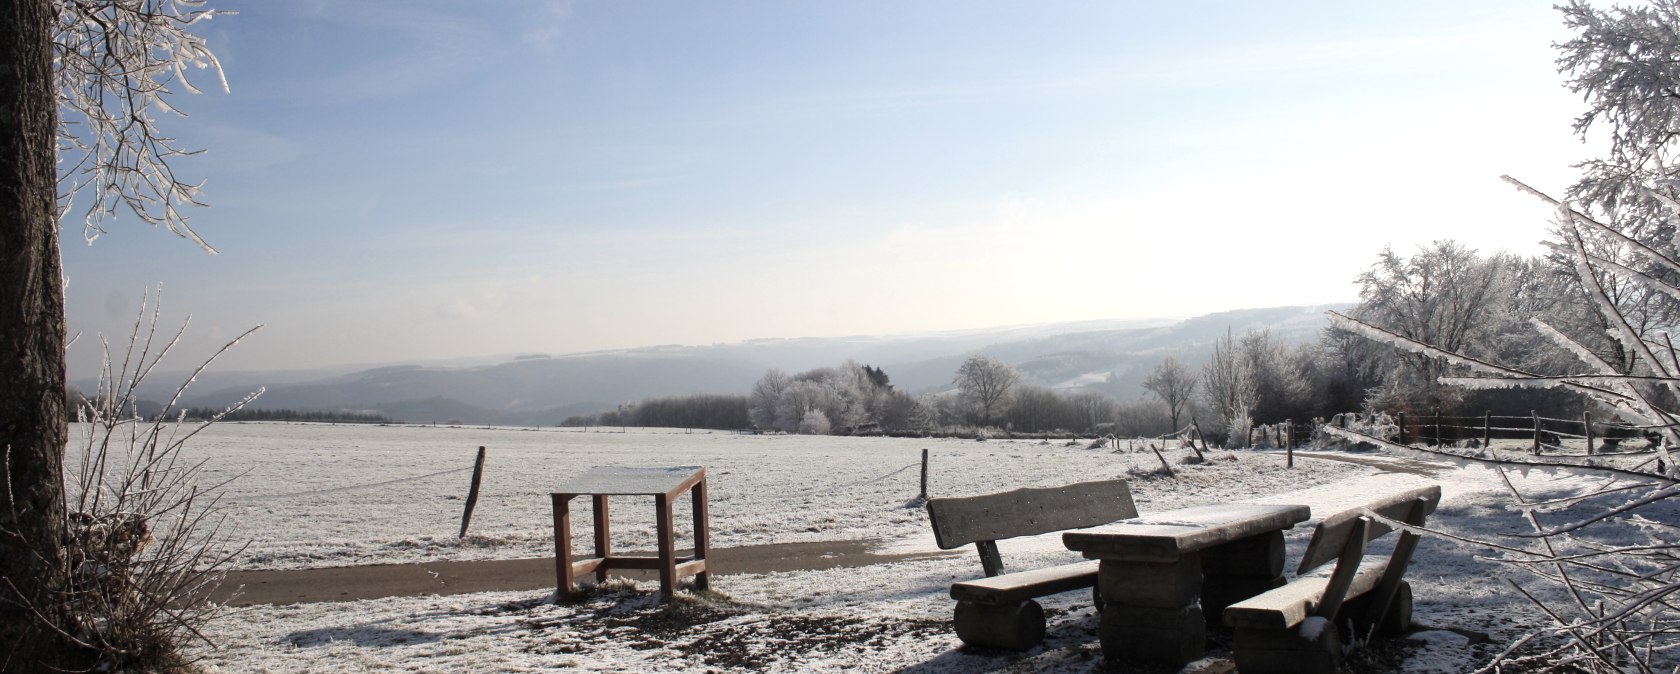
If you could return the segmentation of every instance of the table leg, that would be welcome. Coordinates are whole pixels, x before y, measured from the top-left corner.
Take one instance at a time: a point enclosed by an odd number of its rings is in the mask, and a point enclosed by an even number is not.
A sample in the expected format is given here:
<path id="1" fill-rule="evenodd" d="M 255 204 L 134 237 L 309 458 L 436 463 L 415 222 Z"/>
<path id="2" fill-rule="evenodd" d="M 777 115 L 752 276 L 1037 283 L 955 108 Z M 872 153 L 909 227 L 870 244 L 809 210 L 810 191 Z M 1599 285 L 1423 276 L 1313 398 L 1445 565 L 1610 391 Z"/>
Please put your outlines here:
<path id="1" fill-rule="evenodd" d="M 555 540 L 555 555 L 557 590 L 557 601 L 565 601 L 575 595 L 576 589 L 571 556 L 571 525 L 569 508 L 570 496 L 551 494 Z"/>
<path id="2" fill-rule="evenodd" d="M 608 499 L 607 495 L 594 495 L 592 500 L 595 535 L 595 555 L 602 561 L 595 571 L 597 583 L 604 583 L 608 576 L 609 566 L 606 562 L 611 550 Z"/>
<path id="3" fill-rule="evenodd" d="M 707 560 L 709 553 L 709 542 L 707 496 L 706 480 L 702 478 L 692 489 L 692 507 L 693 513 L 695 545 L 694 558 L 698 560 Z M 709 562 L 695 577 L 695 588 L 699 590 L 709 589 Z"/>
<path id="4" fill-rule="evenodd" d="M 1206 549 L 1201 554 L 1204 582 L 1200 602 L 1209 625 L 1222 625 L 1222 613 L 1228 606 L 1285 584 L 1283 576 L 1285 544 L 1282 531 L 1274 531 L 1249 537 Z"/>
<path id="5" fill-rule="evenodd" d="M 662 594 L 668 598 L 674 594 L 676 578 L 675 567 L 674 529 L 672 505 L 669 495 L 655 495 L 659 569 Z"/>
<path id="6" fill-rule="evenodd" d="M 1138 658 L 1180 665 L 1202 658 L 1205 649 L 1206 627 L 1198 600 L 1201 591 L 1202 575 L 1200 556 L 1193 554 L 1171 563 L 1148 563 L 1105 559 L 1100 561 L 1098 585 L 1104 604 L 1099 629 L 1103 653 L 1106 658 Z"/>

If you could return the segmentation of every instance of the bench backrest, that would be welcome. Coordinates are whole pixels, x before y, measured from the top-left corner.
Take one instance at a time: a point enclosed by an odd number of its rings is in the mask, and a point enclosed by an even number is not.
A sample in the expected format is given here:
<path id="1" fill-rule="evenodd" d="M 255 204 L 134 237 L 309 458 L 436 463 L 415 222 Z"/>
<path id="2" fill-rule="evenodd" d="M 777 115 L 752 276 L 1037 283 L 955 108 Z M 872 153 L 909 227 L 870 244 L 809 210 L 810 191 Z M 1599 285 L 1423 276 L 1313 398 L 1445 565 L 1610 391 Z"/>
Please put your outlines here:
<path id="1" fill-rule="evenodd" d="M 1423 518 L 1435 511 L 1441 497 L 1441 488 L 1437 485 L 1401 492 L 1358 507 L 1327 517 L 1316 526 L 1297 573 L 1305 573 L 1326 563 L 1337 560 L 1348 546 L 1350 536 L 1355 533 L 1359 520 L 1369 511 L 1390 519 L 1417 525 L 1423 524 Z M 1364 526 L 1365 534 L 1361 545 L 1389 533 L 1392 529 L 1379 521 L 1371 520 Z"/>
<path id="2" fill-rule="evenodd" d="M 1072 484 L 1064 487 L 1020 489 L 1002 493 L 970 497 L 929 499 L 927 509 L 938 546 L 942 549 L 950 549 L 971 543 L 976 544 L 986 576 L 996 576 L 1004 570 L 994 541 L 1005 539 L 1101 525 L 1138 516 L 1127 482 L 1123 479 Z"/>

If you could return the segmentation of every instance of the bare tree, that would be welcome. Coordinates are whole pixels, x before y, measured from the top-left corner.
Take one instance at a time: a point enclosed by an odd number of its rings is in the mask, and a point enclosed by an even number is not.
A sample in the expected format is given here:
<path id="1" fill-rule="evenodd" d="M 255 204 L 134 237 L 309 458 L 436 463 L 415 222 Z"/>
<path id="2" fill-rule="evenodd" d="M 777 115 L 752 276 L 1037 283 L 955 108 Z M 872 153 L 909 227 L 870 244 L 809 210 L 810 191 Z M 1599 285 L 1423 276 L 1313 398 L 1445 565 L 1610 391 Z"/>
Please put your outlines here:
<path id="1" fill-rule="evenodd" d="M 955 375 L 954 383 L 957 387 L 960 396 L 978 411 L 981 424 L 989 424 L 1004 402 L 1013 388 L 1020 380 L 1020 373 L 1013 366 L 990 356 L 978 355 L 969 358 L 960 365 Z"/>
<path id="2" fill-rule="evenodd" d="M 1252 415 L 1258 400 L 1258 390 L 1252 360 L 1246 356 L 1228 328 L 1227 335 L 1216 342 L 1214 352 L 1202 371 L 1202 395 L 1209 408 L 1218 416 L 1221 428 L 1227 435 L 1227 444 L 1244 441 L 1252 424 Z"/>
<path id="3" fill-rule="evenodd" d="M 1455 241 L 1438 241 L 1406 258 L 1385 247 L 1377 261 L 1358 278 L 1361 300 L 1355 312 L 1361 320 L 1417 340 L 1439 345 L 1442 349 L 1464 351 L 1491 327 L 1486 317 L 1498 297 L 1499 280 L 1504 261 L 1499 255 L 1486 259 Z M 1438 378 L 1447 372 L 1448 364 L 1441 359 L 1403 351 L 1398 354 L 1400 366 L 1392 383 L 1404 398 L 1431 408 L 1442 403 Z"/>
<path id="4" fill-rule="evenodd" d="M 1176 358 L 1168 357 L 1159 364 L 1143 382 L 1143 388 L 1157 395 L 1167 406 L 1174 430 L 1180 428 L 1179 421 L 1182 412 L 1194 394 L 1197 384 L 1196 376 L 1189 368 Z"/>
<path id="5" fill-rule="evenodd" d="M 771 368 L 754 386 L 749 396 L 749 415 L 753 425 L 762 430 L 773 430 L 792 431 L 792 424 L 785 423 L 778 415 L 781 398 L 792 382 L 787 374 L 778 368 Z"/>

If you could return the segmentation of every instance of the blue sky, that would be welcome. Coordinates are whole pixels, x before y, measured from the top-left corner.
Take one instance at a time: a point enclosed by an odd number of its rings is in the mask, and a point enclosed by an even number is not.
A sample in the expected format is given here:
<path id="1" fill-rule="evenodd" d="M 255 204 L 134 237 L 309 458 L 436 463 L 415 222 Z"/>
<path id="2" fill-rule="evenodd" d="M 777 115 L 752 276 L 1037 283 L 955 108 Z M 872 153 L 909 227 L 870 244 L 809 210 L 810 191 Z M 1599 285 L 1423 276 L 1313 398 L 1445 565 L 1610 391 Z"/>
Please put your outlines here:
<path id="1" fill-rule="evenodd" d="M 1401 250 L 1451 237 L 1484 251 L 1537 252 L 1548 210 L 1497 181 L 1506 172 L 1553 191 L 1568 186 L 1573 163 L 1593 154 L 1568 129 L 1582 103 L 1562 89 L 1550 44 L 1567 36 L 1546 2 L 1280 3 L 876 3 L 234 2 L 205 29 L 232 88 L 173 99 L 190 117 L 167 122 L 184 145 L 208 149 L 179 170 L 204 179 L 209 209 L 193 211 L 192 224 L 221 254 L 120 217 L 93 246 L 64 229 L 70 329 L 87 335 L 122 331 L 148 284 L 163 283 L 166 319 L 194 315 L 185 350 L 195 358 L 256 323 L 267 327 L 230 355 L 223 369 L 276 369 L 784 337 L 891 333 L 1095 318 L 1187 316 L 1238 308 L 1352 300 L 1354 278 L 1386 244 Z M 96 353 L 78 345 L 71 372 L 85 377 Z"/>

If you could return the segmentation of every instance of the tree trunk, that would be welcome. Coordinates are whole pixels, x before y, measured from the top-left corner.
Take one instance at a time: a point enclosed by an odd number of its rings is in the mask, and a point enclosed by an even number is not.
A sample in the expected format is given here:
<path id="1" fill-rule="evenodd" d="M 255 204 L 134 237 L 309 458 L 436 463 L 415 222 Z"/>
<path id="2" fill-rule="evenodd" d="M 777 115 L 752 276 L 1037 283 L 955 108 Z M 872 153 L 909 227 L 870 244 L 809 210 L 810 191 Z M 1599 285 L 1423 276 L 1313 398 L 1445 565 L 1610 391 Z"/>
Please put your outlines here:
<path id="1" fill-rule="evenodd" d="M 52 0 L 0 0 L 0 459 L 4 460 L 6 483 L 0 486 L 0 671 L 40 671 L 63 661 L 59 656 L 68 651 L 62 639 L 36 622 L 36 611 L 50 619 L 58 618 L 54 569 L 60 567 L 64 517 L 62 461 L 67 437 L 64 349 L 64 302 L 55 207 L 55 153 L 56 99 L 53 88 L 51 26 L 55 10 Z"/>

